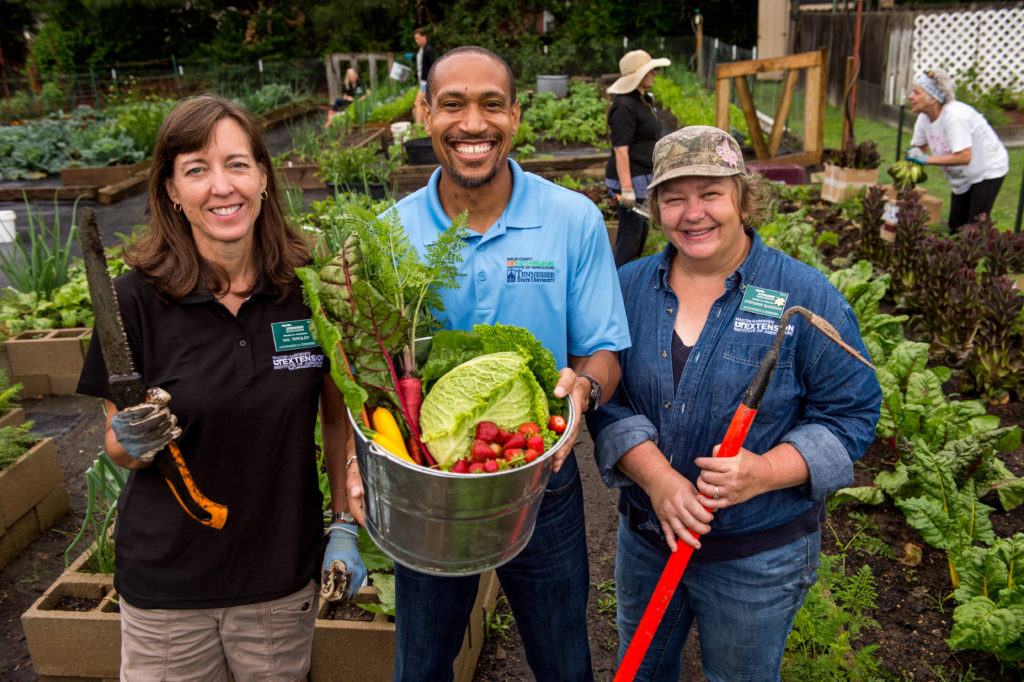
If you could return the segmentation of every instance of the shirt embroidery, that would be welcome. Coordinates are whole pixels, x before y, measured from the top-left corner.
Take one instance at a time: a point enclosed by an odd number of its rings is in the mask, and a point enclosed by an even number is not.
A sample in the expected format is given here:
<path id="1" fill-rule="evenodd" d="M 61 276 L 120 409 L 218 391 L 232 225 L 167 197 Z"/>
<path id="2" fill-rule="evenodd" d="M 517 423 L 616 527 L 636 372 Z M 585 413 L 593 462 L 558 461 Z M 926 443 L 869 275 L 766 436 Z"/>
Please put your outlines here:
<path id="1" fill-rule="evenodd" d="M 738 318 L 734 318 L 734 331 L 740 333 L 761 333 L 774 336 L 778 333 L 779 327 L 778 323 L 768 320 L 757 320 Z M 794 325 L 788 324 L 785 331 L 786 336 L 792 336 L 794 333 Z"/>
<path id="2" fill-rule="evenodd" d="M 273 370 L 286 370 L 291 371 L 305 369 L 318 368 L 322 367 L 324 359 L 324 355 L 305 351 L 289 354 L 290 355 L 273 356 Z"/>
<path id="3" fill-rule="evenodd" d="M 511 257 L 506 260 L 506 283 L 553 283 L 555 279 L 555 268 L 554 261 L 546 260 L 537 260 L 530 257 Z"/>

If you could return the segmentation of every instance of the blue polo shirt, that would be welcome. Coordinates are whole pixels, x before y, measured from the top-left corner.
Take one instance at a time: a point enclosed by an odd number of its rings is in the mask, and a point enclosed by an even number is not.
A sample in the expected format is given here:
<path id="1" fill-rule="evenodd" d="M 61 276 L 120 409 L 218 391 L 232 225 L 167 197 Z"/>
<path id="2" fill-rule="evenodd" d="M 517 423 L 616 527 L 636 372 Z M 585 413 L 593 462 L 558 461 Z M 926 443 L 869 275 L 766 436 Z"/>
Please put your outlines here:
<path id="1" fill-rule="evenodd" d="M 513 174 L 513 192 L 504 212 L 483 235 L 471 231 L 459 270 L 458 288 L 441 291 L 445 310 L 437 314 L 446 329 L 470 329 L 476 324 L 507 324 L 527 328 L 553 353 L 559 367 L 567 366 L 568 354 L 585 357 L 599 350 L 622 350 L 631 346 L 628 325 L 606 228 L 599 210 L 588 198 L 521 169 L 513 160 L 508 161 Z M 437 190 L 441 169 L 436 169 L 426 186 L 397 203 L 394 207 L 411 242 L 421 254 L 453 223 L 441 206 Z"/>

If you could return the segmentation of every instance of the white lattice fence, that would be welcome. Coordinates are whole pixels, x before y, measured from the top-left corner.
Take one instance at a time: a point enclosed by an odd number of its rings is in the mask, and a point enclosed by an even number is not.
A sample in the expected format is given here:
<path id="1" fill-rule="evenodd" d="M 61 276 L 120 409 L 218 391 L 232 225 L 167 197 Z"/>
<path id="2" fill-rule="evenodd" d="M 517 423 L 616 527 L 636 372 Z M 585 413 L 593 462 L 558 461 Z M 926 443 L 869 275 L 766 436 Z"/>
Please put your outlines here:
<path id="1" fill-rule="evenodd" d="M 965 12 L 947 12 L 918 15 L 915 19 L 913 38 L 913 66 L 915 75 L 929 68 L 938 67 L 946 69 L 955 80 L 973 65 L 978 75 L 976 81 L 985 89 L 997 86 L 1023 88 L 1021 75 L 1024 71 L 1024 9 L 1014 8 Z"/>

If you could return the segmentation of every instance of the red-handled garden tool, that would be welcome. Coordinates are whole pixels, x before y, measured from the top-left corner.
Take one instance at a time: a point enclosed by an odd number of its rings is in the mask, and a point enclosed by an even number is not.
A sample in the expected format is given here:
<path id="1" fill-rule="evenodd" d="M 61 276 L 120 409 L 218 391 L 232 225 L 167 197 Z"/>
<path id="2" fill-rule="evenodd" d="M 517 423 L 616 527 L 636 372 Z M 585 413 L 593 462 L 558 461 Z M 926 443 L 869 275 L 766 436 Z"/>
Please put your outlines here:
<path id="1" fill-rule="evenodd" d="M 737 455 L 753 421 L 777 363 L 782 341 L 790 318 L 795 314 L 801 314 L 816 328 L 854 357 L 869 367 L 874 368 L 858 351 L 844 342 L 834 327 L 823 318 L 800 306 L 793 306 L 783 311 L 775 338 L 734 415 L 716 457 L 731 457 Z M 671 554 L 629 646 L 614 678 L 614 682 L 628 682 L 634 679 L 663 616 L 686 569 L 694 550 L 692 546 L 679 541 L 676 551 Z M 696 532 L 690 531 L 694 537 L 699 537 Z"/>

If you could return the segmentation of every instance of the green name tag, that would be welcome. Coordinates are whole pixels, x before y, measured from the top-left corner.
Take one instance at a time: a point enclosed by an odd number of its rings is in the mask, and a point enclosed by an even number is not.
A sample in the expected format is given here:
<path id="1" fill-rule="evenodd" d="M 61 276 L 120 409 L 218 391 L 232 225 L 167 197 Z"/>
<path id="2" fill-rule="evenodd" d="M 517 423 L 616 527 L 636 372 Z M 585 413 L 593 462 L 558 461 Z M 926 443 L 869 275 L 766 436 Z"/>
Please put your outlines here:
<path id="1" fill-rule="evenodd" d="M 777 318 L 781 318 L 788 297 L 788 293 L 775 291 L 763 288 L 747 285 L 745 289 L 740 309 L 755 314 Z"/>
<path id="2" fill-rule="evenodd" d="M 317 345 L 310 334 L 309 327 L 310 319 L 296 321 L 273 323 L 272 328 L 276 352 L 313 347 Z"/>

